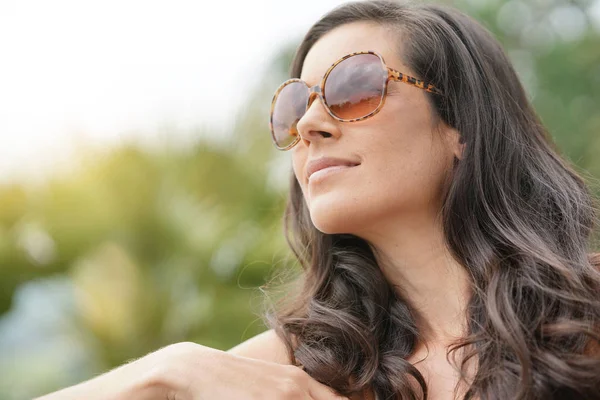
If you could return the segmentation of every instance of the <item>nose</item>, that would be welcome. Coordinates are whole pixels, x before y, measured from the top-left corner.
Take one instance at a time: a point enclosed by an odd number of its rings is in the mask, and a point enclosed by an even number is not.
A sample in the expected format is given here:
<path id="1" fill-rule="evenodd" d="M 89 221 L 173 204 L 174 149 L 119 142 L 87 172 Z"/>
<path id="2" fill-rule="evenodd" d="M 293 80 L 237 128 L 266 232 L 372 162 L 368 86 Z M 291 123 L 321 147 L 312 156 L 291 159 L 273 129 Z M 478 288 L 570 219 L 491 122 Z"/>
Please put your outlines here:
<path id="1" fill-rule="evenodd" d="M 319 89 L 313 87 L 310 92 L 307 104 L 307 109 L 305 113 L 298 122 L 296 127 L 302 143 L 307 146 L 312 142 L 327 138 L 339 136 L 339 130 L 337 126 L 337 121 L 329 114 L 323 101 L 323 98 Z"/>

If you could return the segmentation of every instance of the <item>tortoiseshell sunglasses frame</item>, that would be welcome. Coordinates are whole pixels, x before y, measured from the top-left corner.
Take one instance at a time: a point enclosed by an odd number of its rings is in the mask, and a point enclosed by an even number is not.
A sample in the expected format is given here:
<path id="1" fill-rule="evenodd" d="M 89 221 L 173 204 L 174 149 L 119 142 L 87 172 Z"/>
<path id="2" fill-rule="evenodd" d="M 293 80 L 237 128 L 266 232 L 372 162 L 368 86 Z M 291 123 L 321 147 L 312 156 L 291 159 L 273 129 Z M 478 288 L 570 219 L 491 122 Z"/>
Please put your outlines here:
<path id="1" fill-rule="evenodd" d="M 398 81 L 406 83 L 435 94 L 443 96 L 443 92 L 430 83 L 402 73 L 386 65 L 385 61 L 381 55 L 374 51 L 363 51 L 351 53 L 339 59 L 330 66 L 324 75 L 320 83 L 310 88 L 303 80 L 296 78 L 289 79 L 282 83 L 276 91 L 273 97 L 271 104 L 269 124 L 273 143 L 278 150 L 288 150 L 295 146 L 300 140 L 299 134 L 292 143 L 284 147 L 279 147 L 276 142 L 273 124 L 273 115 L 276 101 L 279 94 L 287 85 L 296 82 L 300 82 L 305 84 L 309 91 L 307 107 L 311 104 L 313 96 L 319 96 L 329 115 L 341 122 L 354 122 L 364 120 L 377 114 L 384 105 L 387 93 L 388 84 L 390 80 Z M 327 79 L 331 72 L 338 64 L 351 57 L 362 54 L 369 54 L 377 56 L 380 60 L 383 68 L 387 70 L 388 75 L 385 81 L 380 102 L 376 109 L 370 113 L 360 118 L 348 119 L 340 118 L 333 114 L 326 101 L 326 95 L 323 89 Z"/>

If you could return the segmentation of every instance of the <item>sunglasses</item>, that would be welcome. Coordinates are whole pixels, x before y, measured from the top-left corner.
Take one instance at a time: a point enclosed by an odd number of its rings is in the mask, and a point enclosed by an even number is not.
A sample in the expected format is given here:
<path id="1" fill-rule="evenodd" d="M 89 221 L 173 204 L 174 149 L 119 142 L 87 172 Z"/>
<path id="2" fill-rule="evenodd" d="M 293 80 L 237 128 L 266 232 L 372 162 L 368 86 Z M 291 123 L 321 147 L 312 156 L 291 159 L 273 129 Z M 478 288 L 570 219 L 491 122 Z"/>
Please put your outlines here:
<path id="1" fill-rule="evenodd" d="M 316 96 L 320 97 L 328 113 L 335 119 L 342 122 L 354 122 L 363 120 L 375 115 L 381 110 L 385 101 L 389 80 L 405 82 L 435 94 L 444 95 L 441 91 L 431 84 L 399 72 L 387 66 L 381 55 L 372 51 L 366 51 L 348 54 L 331 65 L 325 74 L 320 84 L 310 87 L 303 81 L 295 78 L 285 81 L 276 91 L 272 100 L 269 123 L 273 142 L 276 148 L 280 150 L 289 150 L 300 141 L 300 136 L 297 130 L 297 123 L 301 119 Z"/>

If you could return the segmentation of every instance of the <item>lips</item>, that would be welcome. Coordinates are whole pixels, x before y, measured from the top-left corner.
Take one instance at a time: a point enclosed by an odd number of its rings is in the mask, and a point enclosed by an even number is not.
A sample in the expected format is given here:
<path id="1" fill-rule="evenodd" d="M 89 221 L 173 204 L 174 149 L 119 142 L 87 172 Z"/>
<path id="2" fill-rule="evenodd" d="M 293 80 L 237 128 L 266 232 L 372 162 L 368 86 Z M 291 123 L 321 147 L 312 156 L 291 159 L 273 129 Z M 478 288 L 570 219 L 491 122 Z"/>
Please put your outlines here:
<path id="1" fill-rule="evenodd" d="M 321 158 L 310 160 L 307 164 L 306 168 L 306 172 L 307 180 L 314 173 L 325 168 L 336 166 L 355 166 L 361 164 L 357 162 L 352 160 L 330 157 L 321 157 Z"/>

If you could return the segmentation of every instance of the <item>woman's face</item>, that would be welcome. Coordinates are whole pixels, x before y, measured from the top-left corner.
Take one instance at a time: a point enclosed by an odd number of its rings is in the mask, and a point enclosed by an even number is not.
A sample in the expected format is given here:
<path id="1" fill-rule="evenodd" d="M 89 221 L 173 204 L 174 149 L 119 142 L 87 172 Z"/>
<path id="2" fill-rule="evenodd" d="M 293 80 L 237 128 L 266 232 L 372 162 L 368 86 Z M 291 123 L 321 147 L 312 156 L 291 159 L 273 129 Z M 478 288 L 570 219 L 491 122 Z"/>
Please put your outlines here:
<path id="1" fill-rule="evenodd" d="M 293 170 L 300 185 L 314 225 L 324 233 L 349 233 L 368 239 L 374 235 L 385 234 L 387 228 L 417 221 L 437 213 L 441 204 L 441 190 L 446 174 L 451 170 L 454 154 L 460 157 L 456 132 L 443 124 L 438 126 L 427 98 L 430 94 L 424 90 L 402 82 L 390 81 L 384 106 L 376 115 L 360 122 L 339 122 L 328 114 L 319 98 L 314 101 L 297 125 L 302 140 L 292 149 Z M 371 50 L 380 53 L 389 67 L 418 78 L 419 74 L 402 63 L 398 53 L 402 46 L 388 28 L 361 22 L 343 25 L 327 33 L 309 50 L 303 65 L 301 79 L 311 86 L 319 83 L 330 65 L 343 56 L 353 52 Z M 321 157 L 332 157 L 350 160 L 360 164 L 314 179 L 307 179 L 306 168 L 309 161 Z"/>

